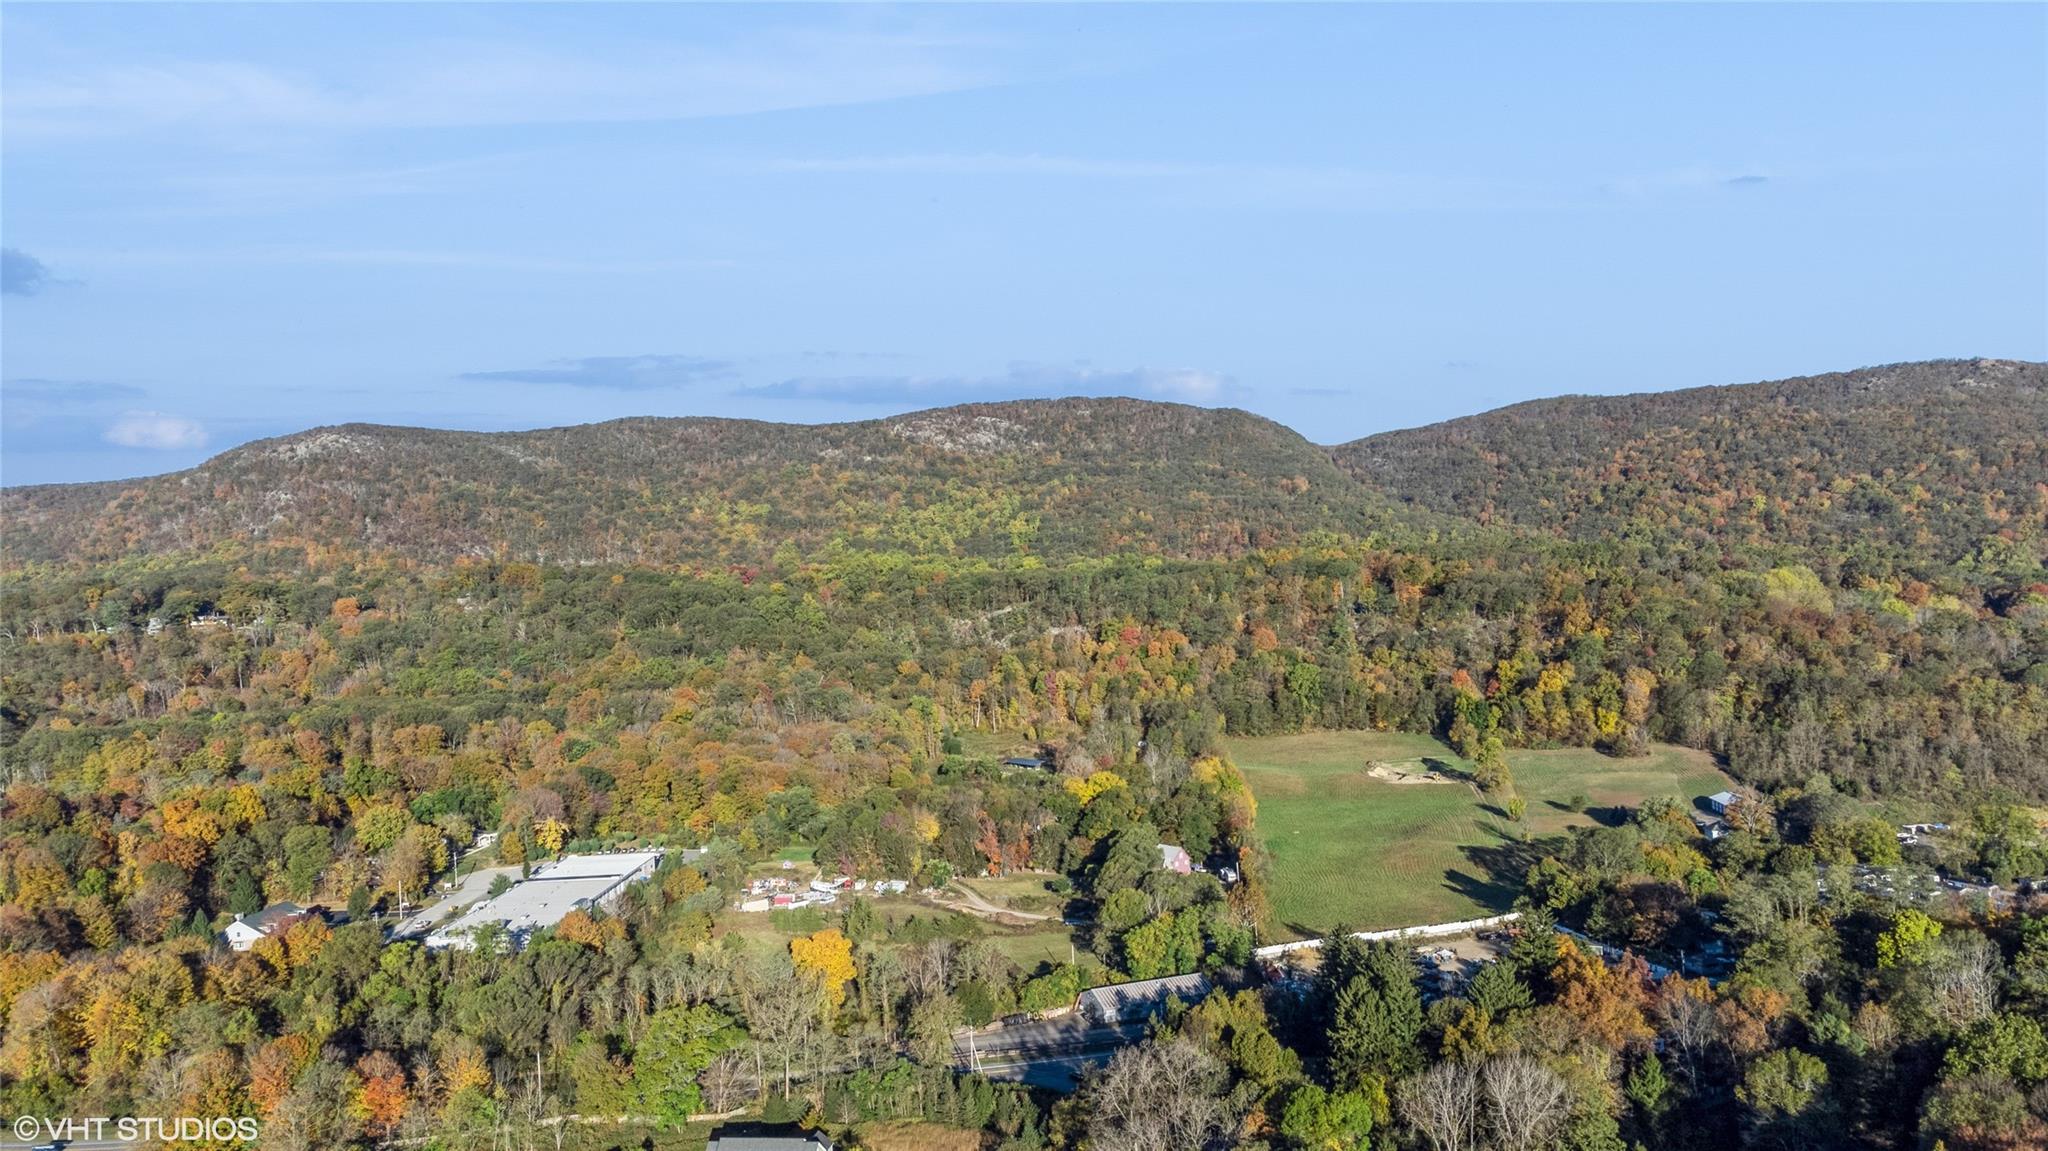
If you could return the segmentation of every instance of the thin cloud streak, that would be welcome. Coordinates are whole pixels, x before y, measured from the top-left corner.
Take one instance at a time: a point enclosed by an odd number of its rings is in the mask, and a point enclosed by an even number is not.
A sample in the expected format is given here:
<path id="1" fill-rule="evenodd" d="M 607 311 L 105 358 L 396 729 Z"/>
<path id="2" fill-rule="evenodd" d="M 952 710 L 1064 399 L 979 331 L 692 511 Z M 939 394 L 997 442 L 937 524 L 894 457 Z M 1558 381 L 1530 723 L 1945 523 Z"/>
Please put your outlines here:
<path id="1" fill-rule="evenodd" d="M 82 405 L 107 402 L 112 400 L 140 398 L 148 393 L 138 386 L 113 382 L 26 377 L 8 379 L 0 383 L 0 393 L 9 405 L 22 404 L 60 406 Z"/>
<path id="2" fill-rule="evenodd" d="M 1157 181 L 1175 194 L 1214 195 L 1243 201 L 1358 210 L 1412 211 L 1558 208 L 1583 203 L 1588 199 L 1584 183 L 1538 180 L 1507 174 L 1490 176 L 1438 175 L 1344 166 L 1117 159 L 1038 153 L 912 153 L 774 158 L 758 166 L 768 171 L 796 174 L 845 174 Z M 1771 175 L 1701 165 L 1661 172 L 1620 176 L 1596 185 L 1600 192 L 1636 197 L 1709 188 L 1748 189 L 1770 185 Z"/>
<path id="3" fill-rule="evenodd" d="M 446 268 L 497 271 L 614 275 L 731 269 L 739 265 L 734 261 L 716 258 L 689 258 L 612 260 L 479 251 L 420 249 L 279 248 L 254 248 L 123 250 L 78 250 L 65 253 L 68 259 L 79 264 L 131 265 L 247 264 L 295 264 Z"/>
<path id="4" fill-rule="evenodd" d="M 967 178 L 1028 178 L 1156 182 L 1169 195 L 1215 198 L 1245 204 L 1346 211 L 1405 211 L 1515 209 L 1563 205 L 1574 195 L 1572 189 L 1511 176 L 1457 176 L 1370 169 L 1339 165 L 1240 163 L 1179 160 L 1128 160 L 1053 154 L 991 153 L 918 153 L 776 158 L 761 165 L 768 171 L 804 175 L 827 174 L 922 175 Z"/>
<path id="5" fill-rule="evenodd" d="M 625 391 L 642 391 L 684 387 L 731 377 L 733 367 L 728 361 L 678 354 L 580 358 L 558 361 L 545 367 L 462 373 L 458 378 L 471 382 L 525 384 Z"/>
<path id="6" fill-rule="evenodd" d="M 760 35 L 732 45 L 689 42 L 613 43 L 604 51 L 579 54 L 531 45 L 454 40 L 394 49 L 384 57 L 325 73 L 231 59 L 159 59 L 125 63 L 90 72 L 20 76 L 7 85 L 7 129 L 15 142 L 131 134 L 171 129 L 368 131 L 385 129 L 686 120 L 865 103 L 959 91 L 999 83 L 1004 76 L 972 42 L 930 35 L 846 30 L 802 30 Z"/>
<path id="7" fill-rule="evenodd" d="M 930 376 L 880 375 L 790 378 L 773 383 L 737 389 L 731 394 L 743 398 L 801 401 L 818 401 L 860 405 L 941 404 L 997 399 L 1046 398 L 1071 395 L 1124 395 L 1212 405 L 1235 398 L 1239 391 L 1231 378 L 1216 373 L 1183 369 L 1136 368 L 1125 370 L 1104 370 L 1085 365 L 1018 364 L 998 376 Z"/>

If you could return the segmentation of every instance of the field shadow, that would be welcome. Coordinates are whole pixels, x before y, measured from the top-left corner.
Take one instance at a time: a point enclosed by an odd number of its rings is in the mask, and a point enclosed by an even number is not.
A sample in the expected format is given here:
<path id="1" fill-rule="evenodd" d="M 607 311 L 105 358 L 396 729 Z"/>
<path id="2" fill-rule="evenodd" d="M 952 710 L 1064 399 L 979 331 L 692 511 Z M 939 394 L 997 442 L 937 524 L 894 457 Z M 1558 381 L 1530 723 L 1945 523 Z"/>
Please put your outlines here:
<path id="1" fill-rule="evenodd" d="M 1464 846 L 1459 850 L 1474 870 L 1451 869 L 1445 873 L 1445 887 L 1494 910 L 1506 910 L 1519 893 L 1529 869 L 1545 856 L 1557 850 L 1566 839 L 1562 834 L 1524 839 L 1515 837 L 1499 827 L 1488 825 L 1483 829 L 1494 841 L 1490 843 Z"/>
<path id="2" fill-rule="evenodd" d="M 1432 756 L 1423 756 L 1420 761 L 1425 768 L 1448 778 L 1464 782 L 1471 782 L 1473 778 L 1471 773 L 1446 760 Z"/>
<path id="3" fill-rule="evenodd" d="M 1475 903 L 1491 912 L 1501 912 L 1509 909 L 1520 890 L 1519 882 L 1511 886 L 1494 879 L 1482 877 L 1454 867 L 1446 872 L 1443 887 Z"/>

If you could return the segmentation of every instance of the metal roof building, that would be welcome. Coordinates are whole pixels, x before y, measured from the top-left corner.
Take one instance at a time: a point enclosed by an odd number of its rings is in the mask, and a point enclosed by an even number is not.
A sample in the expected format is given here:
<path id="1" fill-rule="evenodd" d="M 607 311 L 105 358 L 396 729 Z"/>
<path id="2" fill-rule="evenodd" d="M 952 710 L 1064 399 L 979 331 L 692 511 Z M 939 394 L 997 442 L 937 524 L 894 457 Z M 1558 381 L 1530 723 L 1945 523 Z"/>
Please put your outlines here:
<path id="1" fill-rule="evenodd" d="M 1205 974 L 1192 973 L 1147 980 L 1102 986 L 1082 992 L 1077 999 L 1077 1009 L 1088 1018 L 1100 1023 L 1130 1022 L 1162 1012 L 1172 998 L 1196 1003 L 1208 996 L 1213 986 Z"/>
<path id="2" fill-rule="evenodd" d="M 610 906 L 626 886 L 653 873 L 663 856 L 661 850 L 569 856 L 540 866 L 502 895 L 481 901 L 457 919 L 435 930 L 426 939 L 427 948 L 473 948 L 475 930 L 488 924 L 500 924 L 515 948 L 521 947 L 532 932 L 554 926 L 573 910 Z"/>

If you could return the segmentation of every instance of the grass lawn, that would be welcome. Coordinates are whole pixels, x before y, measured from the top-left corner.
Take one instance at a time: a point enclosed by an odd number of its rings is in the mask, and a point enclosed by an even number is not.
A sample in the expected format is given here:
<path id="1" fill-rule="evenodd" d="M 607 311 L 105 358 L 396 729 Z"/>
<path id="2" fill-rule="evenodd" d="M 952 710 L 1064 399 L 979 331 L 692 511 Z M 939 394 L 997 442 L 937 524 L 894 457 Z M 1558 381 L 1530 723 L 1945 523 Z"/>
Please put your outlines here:
<path id="1" fill-rule="evenodd" d="M 997 906 L 1035 914 L 1057 914 L 1066 897 L 1055 894 L 1048 885 L 1051 875 L 1015 874 L 1001 877 L 979 876 L 954 878 L 954 884 L 969 890 Z"/>
<path id="2" fill-rule="evenodd" d="M 1059 965 L 1067 963 L 1075 957 L 1077 950 L 1072 929 L 1056 921 L 1029 927 L 990 927 L 985 936 L 996 949 L 1016 963 L 1026 973 L 1034 972 L 1043 964 Z"/>
<path id="3" fill-rule="evenodd" d="M 1471 766 L 1433 737 L 1388 733 L 1329 732 L 1227 741 L 1230 754 L 1244 772 L 1258 802 L 1258 826 L 1273 856 L 1272 897 L 1275 935 L 1288 939 L 1319 935 L 1341 922 L 1364 930 L 1467 919 L 1509 909 L 1522 874 L 1540 852 L 1525 840 L 1593 822 L 1602 809 L 1664 794 L 1689 801 L 1729 786 L 1706 753 L 1660 745 L 1638 759 L 1614 759 L 1588 749 L 1509 751 L 1508 761 L 1528 812 L 1518 828 L 1501 809 L 1464 783 L 1390 783 L 1367 775 L 1368 764 L 1383 763 L 1404 774 L 1433 766 L 1465 773 Z M 1590 801 L 1590 814 L 1570 811 L 1568 801 L 1579 795 Z"/>
<path id="4" fill-rule="evenodd" d="M 955 732 L 960 742 L 962 754 L 971 757 L 981 757 L 999 760 L 1013 756 L 1026 756 L 1035 755 L 1034 745 L 1027 739 L 1014 732 L 1006 733 L 968 729 Z"/>

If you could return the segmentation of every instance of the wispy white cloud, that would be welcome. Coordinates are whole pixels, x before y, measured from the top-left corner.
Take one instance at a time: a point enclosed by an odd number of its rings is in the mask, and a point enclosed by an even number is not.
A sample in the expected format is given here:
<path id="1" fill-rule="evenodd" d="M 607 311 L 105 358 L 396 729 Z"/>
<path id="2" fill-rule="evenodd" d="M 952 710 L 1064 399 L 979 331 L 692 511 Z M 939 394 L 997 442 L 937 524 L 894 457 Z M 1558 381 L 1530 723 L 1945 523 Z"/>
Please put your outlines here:
<path id="1" fill-rule="evenodd" d="M 723 258 L 623 259 L 560 257 L 537 254 L 465 250 L 398 248 L 334 248 L 285 246 L 172 249 L 67 249 L 66 258 L 81 265 L 285 264 L 348 265 L 422 268 L 453 268 L 492 271 L 548 273 L 627 274 L 728 269 L 736 264 Z"/>
<path id="2" fill-rule="evenodd" d="M 1152 182 L 1164 195 L 1213 199 L 1246 205 L 1344 211 L 1426 211 L 1444 209 L 1524 208 L 1559 200 L 1566 190 L 1510 175 L 1478 176 L 1379 170 L 1341 164 L 1303 164 L 1094 157 L 1037 153 L 965 152 L 878 154 L 774 158 L 759 165 L 767 170 L 800 174 L 836 173 Z"/>
<path id="3" fill-rule="evenodd" d="M 1511 210 L 1571 206 L 1590 202 L 1585 182 L 1530 178 L 1516 173 L 1456 174 L 1379 170 L 1343 164 L 1301 164 L 1097 157 L 1036 153 L 976 152 L 931 152 L 773 158 L 756 165 L 770 171 L 803 174 L 929 175 L 934 177 L 1153 181 L 1168 195 L 1218 198 L 1237 203 L 1355 211 Z M 1638 198 L 1691 190 L 1753 189 L 1772 184 L 1774 176 L 1751 169 L 1698 164 L 1664 171 L 1627 174 L 1597 183 L 1600 193 Z"/>
<path id="4" fill-rule="evenodd" d="M 1028 153 L 919 153 L 775 158 L 765 165 L 774 170 L 793 172 L 860 172 L 959 175 L 1025 175 L 1144 178 L 1212 175 L 1222 171 L 1245 171 L 1239 167 L 1187 162 L 1112 159 Z"/>
<path id="5" fill-rule="evenodd" d="M 821 401 L 854 404 L 939 404 L 993 399 L 1044 398 L 1073 395 L 1124 395 L 1202 404 L 1222 403 L 1237 395 L 1238 389 L 1229 377 L 1213 372 L 1185 369 L 1136 368 L 1110 371 L 1086 365 L 1015 364 L 998 376 L 933 376 L 887 375 L 799 377 L 739 389 L 733 394 L 748 398 Z"/>
<path id="6" fill-rule="evenodd" d="M 176 172 L 164 176 L 159 185 L 164 193 L 137 214 L 161 216 L 180 216 L 290 210 L 354 200 L 453 193 L 496 175 L 493 170 L 525 154 L 516 152 L 409 165 L 353 165 L 320 161 L 290 162 L 268 154 L 249 163 L 210 163 L 201 170 Z"/>
<path id="7" fill-rule="evenodd" d="M 1604 191 L 1632 198 L 1647 197 L 1663 193 L 1754 188 L 1765 186 L 1772 182 L 1772 176 L 1752 169 L 1702 164 L 1627 175 L 1609 181 L 1602 186 Z"/>
<path id="8" fill-rule="evenodd" d="M 155 411 L 131 411 L 123 415 L 107 427 L 102 437 L 105 441 L 116 446 L 152 450 L 184 450 L 204 447 L 207 441 L 206 430 L 197 420 Z"/>
<path id="9" fill-rule="evenodd" d="M 923 32 L 834 27 L 778 30 L 724 43 L 675 40 L 607 43 L 581 51 L 506 42 L 448 40 L 395 46 L 378 58 L 338 63 L 307 58 L 296 67 L 236 59 L 161 58 L 114 63 L 87 70 L 13 75 L 5 86 L 5 123 L 11 141 L 147 133 L 169 129 L 353 131 L 398 128 L 678 120 L 852 104 L 957 91 L 995 83 L 1003 73 L 977 43 Z"/>
<path id="10" fill-rule="evenodd" d="M 642 391 L 686 386 L 731 376 L 733 366 L 727 361 L 688 355 L 648 355 L 593 357 L 559 361 L 537 368 L 462 373 L 460 379 L 477 382 L 538 384 L 625 391 Z"/>
<path id="11" fill-rule="evenodd" d="M 94 404 L 111 400 L 140 398 L 146 394 L 144 389 L 133 385 L 103 381 L 18 377 L 6 379 L 0 386 L 0 394 L 10 406 L 23 404 L 61 406 Z"/>

